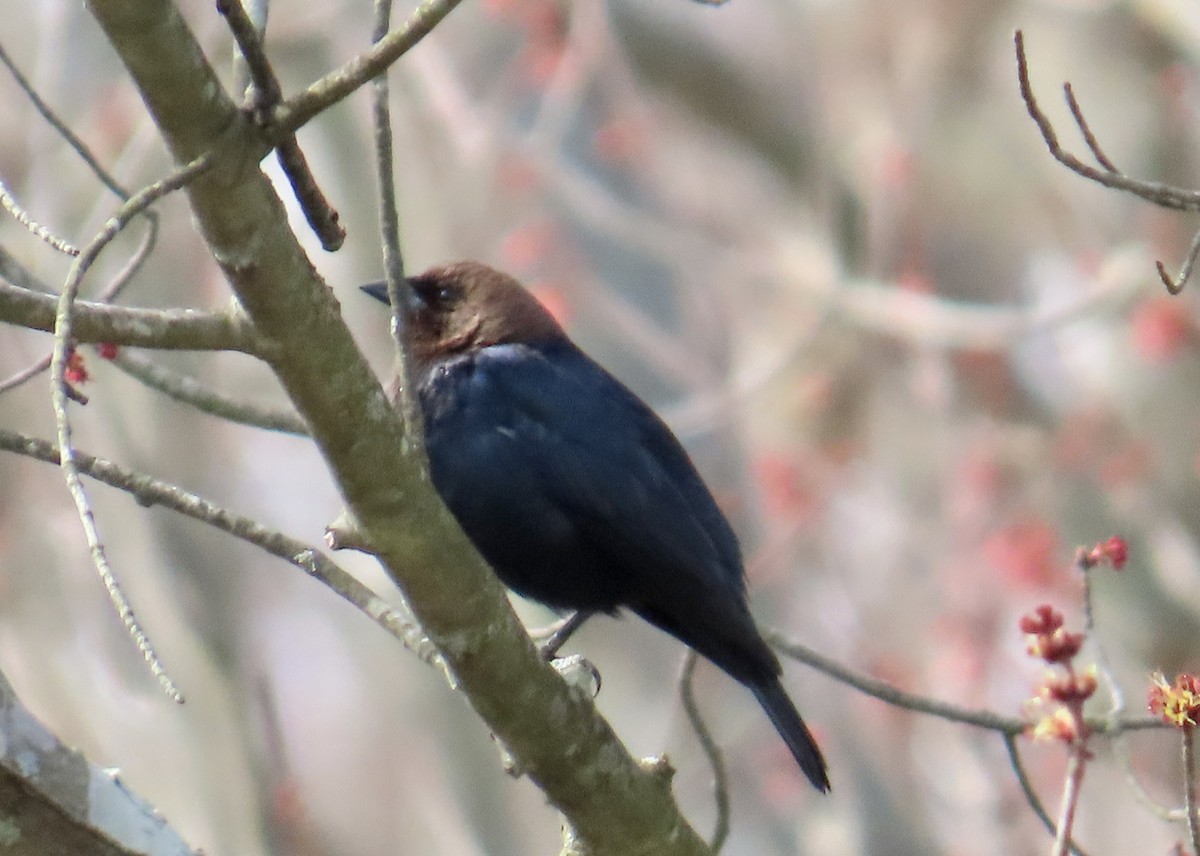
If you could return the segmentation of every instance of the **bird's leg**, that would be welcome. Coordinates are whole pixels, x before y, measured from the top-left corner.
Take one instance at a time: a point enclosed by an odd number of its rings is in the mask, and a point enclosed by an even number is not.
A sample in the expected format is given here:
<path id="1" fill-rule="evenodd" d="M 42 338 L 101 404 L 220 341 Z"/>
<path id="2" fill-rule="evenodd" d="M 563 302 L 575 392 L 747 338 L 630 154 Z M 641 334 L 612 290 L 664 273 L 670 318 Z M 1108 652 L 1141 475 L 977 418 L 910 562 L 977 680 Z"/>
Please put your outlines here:
<path id="1" fill-rule="evenodd" d="M 554 660 L 559 650 L 568 640 L 595 612 L 590 610 L 579 610 L 552 626 L 551 630 L 539 644 L 539 651 L 545 660 Z"/>

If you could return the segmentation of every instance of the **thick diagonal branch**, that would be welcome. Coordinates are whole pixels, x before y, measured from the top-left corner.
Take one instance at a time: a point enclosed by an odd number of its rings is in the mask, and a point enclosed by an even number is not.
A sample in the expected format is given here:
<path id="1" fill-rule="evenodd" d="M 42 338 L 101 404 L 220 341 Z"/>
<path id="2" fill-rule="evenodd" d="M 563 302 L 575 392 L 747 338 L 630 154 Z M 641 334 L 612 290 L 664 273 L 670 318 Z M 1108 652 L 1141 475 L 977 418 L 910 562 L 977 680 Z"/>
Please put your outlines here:
<path id="1" fill-rule="evenodd" d="M 569 822 L 590 853 L 651 854 L 706 854 L 708 848 L 678 812 L 665 775 L 644 768 L 630 756 L 586 697 L 572 691 L 536 653 L 504 597 L 501 588 L 432 489 L 419 456 L 402 454 L 403 428 L 345 326 L 336 299 L 315 272 L 288 227 L 283 206 L 257 164 L 263 152 L 245 118 L 225 95 L 179 12 L 166 0 L 87 0 L 89 6 L 128 69 L 177 161 L 185 163 L 214 148 L 223 152 L 214 169 L 187 188 L 195 218 L 242 305 L 268 343 L 266 358 L 307 423 L 348 505 L 406 595 L 414 613 L 476 711 Z"/>

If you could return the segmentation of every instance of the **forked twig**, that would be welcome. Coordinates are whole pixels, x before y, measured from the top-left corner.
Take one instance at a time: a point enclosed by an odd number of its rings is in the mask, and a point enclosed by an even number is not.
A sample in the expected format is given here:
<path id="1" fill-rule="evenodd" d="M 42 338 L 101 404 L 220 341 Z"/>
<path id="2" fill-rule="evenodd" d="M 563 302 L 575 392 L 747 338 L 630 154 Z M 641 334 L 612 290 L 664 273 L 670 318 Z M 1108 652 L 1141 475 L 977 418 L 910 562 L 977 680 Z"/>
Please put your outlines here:
<path id="1" fill-rule="evenodd" d="M 1200 191 L 1133 179 L 1121 173 L 1103 150 L 1085 117 L 1070 84 L 1064 84 L 1064 94 L 1073 118 L 1088 148 L 1101 168 L 1090 165 L 1064 149 L 1060 143 L 1050 120 L 1038 104 L 1032 88 L 1022 32 L 1017 30 L 1014 36 L 1019 86 L 1022 98 L 1046 145 L 1054 158 L 1076 174 L 1105 186 L 1132 194 L 1161 207 L 1181 211 L 1200 211 Z M 1169 294 L 1178 294 L 1189 278 L 1200 250 L 1200 233 L 1197 233 L 1178 277 L 1172 280 L 1161 261 L 1155 262 L 1159 275 Z"/>
<path id="2" fill-rule="evenodd" d="M 217 0 L 217 9 L 225 18 L 248 68 L 252 82 L 248 107 L 258 126 L 269 129 L 273 111 L 282 99 L 281 87 L 266 55 L 260 34 L 239 0 Z M 345 231 L 339 221 L 339 215 L 322 193 L 293 132 L 279 136 L 273 143 L 282 169 L 292 187 L 307 221 L 326 251 L 336 251 L 344 243 Z"/>
<path id="3" fill-rule="evenodd" d="M 160 198 L 184 186 L 210 167 L 214 159 L 213 153 L 209 152 L 162 180 L 145 188 L 127 201 L 79 255 L 72 266 L 59 299 L 54 328 L 55 338 L 51 361 L 51 399 L 55 416 L 61 468 L 69 491 L 75 503 L 96 568 L 118 614 L 152 672 L 168 696 L 182 704 L 182 696 L 163 666 L 125 596 L 106 555 L 82 480 L 72 444 L 68 405 L 70 387 L 66 380 L 67 363 L 72 347 L 72 311 L 83 277 L 99 255 L 131 220 Z"/>

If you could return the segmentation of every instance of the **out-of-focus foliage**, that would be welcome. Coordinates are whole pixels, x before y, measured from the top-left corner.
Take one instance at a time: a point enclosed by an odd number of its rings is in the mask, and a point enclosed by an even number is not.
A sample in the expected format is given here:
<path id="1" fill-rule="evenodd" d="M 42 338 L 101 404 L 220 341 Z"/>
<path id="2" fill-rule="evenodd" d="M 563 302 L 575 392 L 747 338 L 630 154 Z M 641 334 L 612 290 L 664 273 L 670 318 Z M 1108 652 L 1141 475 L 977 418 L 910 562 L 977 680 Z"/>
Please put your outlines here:
<path id="1" fill-rule="evenodd" d="M 735 0 L 717 8 L 678 0 L 487 0 L 464 5 L 392 72 L 402 230 L 409 267 L 471 256 L 511 271 L 548 303 L 587 349 L 656 405 L 685 441 L 741 532 L 759 618 L 861 669 L 938 698 L 1015 714 L 1039 675 L 1023 651 L 1016 617 L 1048 600 L 1079 621 L 1072 548 L 1122 533 L 1131 545 L 1127 571 L 1097 578 L 1100 634 L 1134 705 L 1152 668 L 1196 671 L 1200 649 L 1200 376 L 1193 296 L 1164 297 L 1152 260 L 1182 260 L 1195 223 L 1084 182 L 1050 160 L 1018 97 L 1011 30 L 1024 29 L 1035 88 L 1074 148 L 1056 87 L 1069 77 L 1107 152 L 1127 174 L 1186 185 L 1197 181 L 1200 17 L 1187 3 Z M 492 854 L 551 852 L 558 824 L 533 787 L 507 778 L 485 731 L 439 677 L 318 585 L 243 544 L 95 488 L 100 531 L 146 626 L 189 701 L 176 709 L 146 675 L 92 571 L 74 512 L 52 467 L 0 456 L 0 666 L 45 722 L 160 807 L 189 841 L 211 853 Z M 827 749 L 835 791 L 826 799 L 811 793 L 754 703 L 711 667 L 700 667 L 700 696 L 730 766 L 734 816 L 727 854 L 1001 854 L 1036 851 L 1049 841 L 1020 795 L 997 737 L 892 709 L 794 665 L 785 681 Z M 225 424 L 152 394 L 86 350 L 91 404 L 76 412 L 76 442 L 315 542 L 340 505 L 308 443 Z M 151 125 L 100 33 L 78 4 L 42 0 L 6 7 L 3 42 L 43 95 L 129 187 L 158 178 L 169 166 Z M 574 643 L 604 674 L 599 704 L 636 753 L 670 752 L 685 809 L 706 829 L 712 810 L 708 771 L 676 700 L 681 647 L 635 621 L 595 620 Z M 339 254 L 311 251 L 365 345 L 387 372 L 386 320 L 353 286 L 380 273 L 366 96 L 360 94 L 303 129 L 299 140 L 349 232 Z M 6 79 L 0 76 L 0 176 L 36 217 L 77 242 L 102 224 L 115 203 Z M 371 4 L 274 0 L 267 45 L 287 92 L 296 90 L 367 45 Z M 1104 742 L 1086 780 L 1077 838 L 1098 853 L 1162 853 L 1181 834 L 1139 807 Z M 124 299 L 138 305 L 219 306 L 229 295 L 177 198 L 169 199 L 159 249 Z M 156 355 L 237 397 L 281 402 L 267 372 L 243 356 Z M 1156 797 L 1176 801 L 1175 744 L 1164 734 L 1130 738 L 1132 762 Z M 3 424 L 45 436 L 52 432 L 45 382 L 0 397 Z M 66 263 L 10 222 L 0 221 L 1 242 L 49 283 L 61 282 Z M 218 65 L 229 67 L 230 39 L 209 1 L 181 3 Z M 6 328 L 0 336 L 0 376 L 45 354 L 50 338 Z M 1053 805 L 1063 776 L 1060 746 L 1028 748 L 1034 781 Z M 368 560 L 346 560 L 377 591 L 392 591 Z M 111 251 L 92 283 L 121 264 Z M 553 617 L 528 606 L 531 624 Z"/>

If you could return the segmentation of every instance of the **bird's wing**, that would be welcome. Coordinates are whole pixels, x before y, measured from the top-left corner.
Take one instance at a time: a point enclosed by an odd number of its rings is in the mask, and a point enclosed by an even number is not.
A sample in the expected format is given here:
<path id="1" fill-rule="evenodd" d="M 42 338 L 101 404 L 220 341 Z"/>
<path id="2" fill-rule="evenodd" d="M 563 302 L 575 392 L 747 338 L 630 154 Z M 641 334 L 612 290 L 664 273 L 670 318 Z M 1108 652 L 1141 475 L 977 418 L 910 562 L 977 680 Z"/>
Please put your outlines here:
<path id="1" fill-rule="evenodd" d="M 479 366 L 486 384 L 505 399 L 511 424 L 510 453 L 525 460 L 527 471 L 538 474 L 538 491 L 578 526 L 582 534 L 614 561 L 612 572 L 628 576 L 625 581 L 654 602 L 674 592 L 689 592 L 689 596 L 744 597 L 744 581 L 739 548 L 734 534 L 682 446 L 666 426 L 639 398 L 574 346 L 564 343 L 550 352 L 506 353 L 504 348 L 492 348 Z"/>

